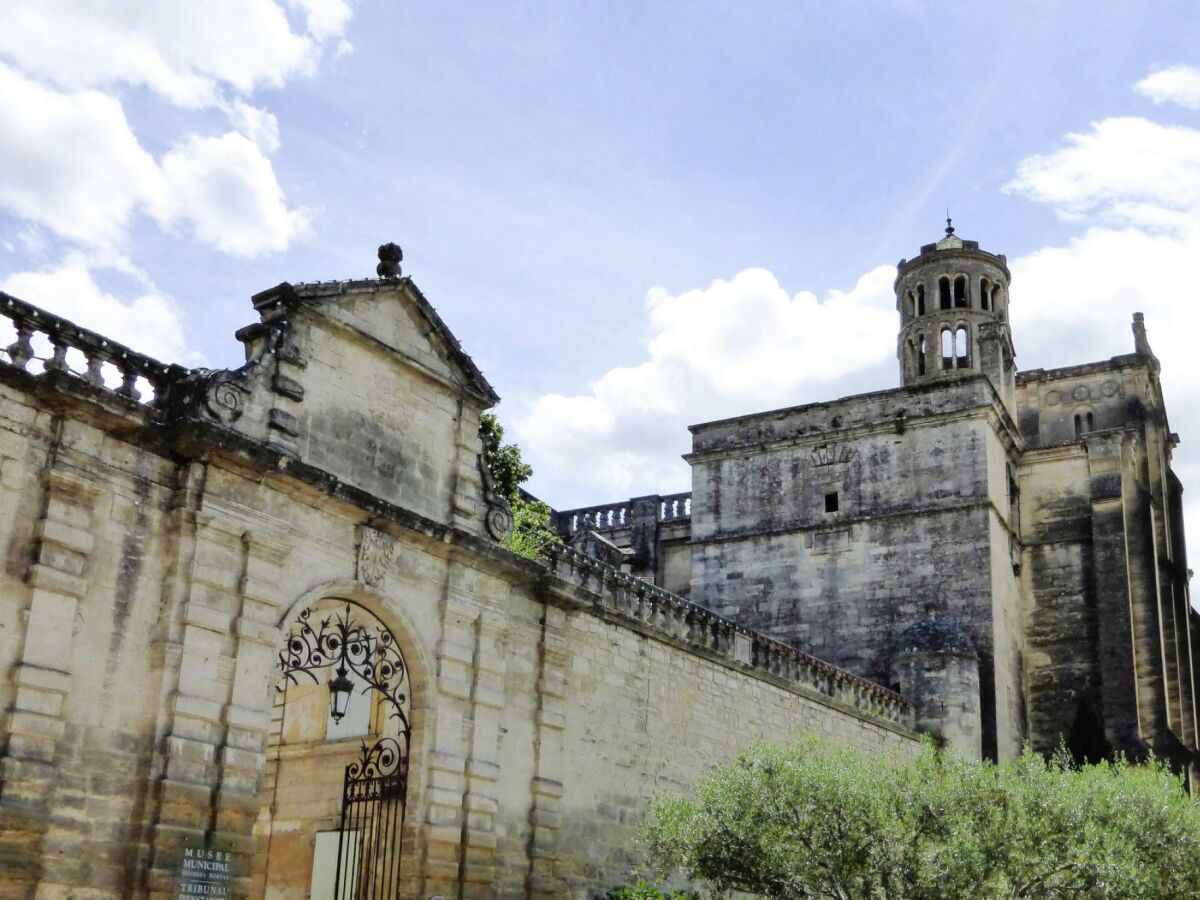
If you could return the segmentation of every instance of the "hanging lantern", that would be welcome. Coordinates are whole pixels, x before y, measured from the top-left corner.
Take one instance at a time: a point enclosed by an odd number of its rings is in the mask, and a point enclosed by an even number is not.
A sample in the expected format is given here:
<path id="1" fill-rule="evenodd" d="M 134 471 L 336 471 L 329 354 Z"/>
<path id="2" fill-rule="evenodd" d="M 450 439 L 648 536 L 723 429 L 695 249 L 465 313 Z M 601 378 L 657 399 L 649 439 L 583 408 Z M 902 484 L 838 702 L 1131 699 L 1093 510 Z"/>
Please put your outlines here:
<path id="1" fill-rule="evenodd" d="M 329 682 L 330 696 L 330 713 L 335 723 L 340 723 L 347 711 L 354 683 L 347 677 L 347 671 L 345 667 L 339 667 L 335 677 Z"/>

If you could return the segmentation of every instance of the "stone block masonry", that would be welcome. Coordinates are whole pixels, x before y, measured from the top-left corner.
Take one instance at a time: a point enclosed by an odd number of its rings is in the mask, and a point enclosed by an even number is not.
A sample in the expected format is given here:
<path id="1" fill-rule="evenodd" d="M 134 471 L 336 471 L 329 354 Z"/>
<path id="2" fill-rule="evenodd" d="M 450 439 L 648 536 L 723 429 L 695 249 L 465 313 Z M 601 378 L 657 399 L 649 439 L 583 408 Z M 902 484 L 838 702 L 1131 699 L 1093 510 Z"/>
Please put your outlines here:
<path id="1" fill-rule="evenodd" d="M 628 572 L 681 593 L 700 606 L 878 683 L 897 686 L 918 703 L 922 723 L 970 752 L 996 758 L 1017 754 L 1025 741 L 1046 752 L 1065 742 L 1077 758 L 1099 760 L 1121 751 L 1137 757 L 1153 751 L 1196 778 L 1196 640 L 1200 619 L 1191 605 L 1181 510 L 1181 487 L 1170 460 L 1179 438 L 1170 430 L 1155 358 L 1142 315 L 1133 316 L 1133 353 L 1060 369 L 1017 372 L 1009 315 L 1011 278 L 1005 259 L 958 237 L 949 222 L 945 236 L 898 265 L 895 288 L 900 327 L 897 344 L 900 387 L 692 426 L 692 485 L 683 522 L 656 521 L 653 558 L 639 549 L 635 510 L 641 498 L 558 513 L 560 532 L 575 535 L 581 525 L 602 533 Z M 927 620 L 932 633 L 961 633 L 971 653 L 910 653 L 899 638 Z"/>
<path id="2" fill-rule="evenodd" d="M 1007 261 L 957 237 L 949 222 L 945 237 L 897 267 L 899 387 L 692 426 L 692 490 L 556 512 L 562 544 L 534 563 L 499 546 L 513 516 L 481 460 L 478 421 L 499 397 L 415 284 L 399 272 L 400 248 L 382 246 L 378 279 L 276 286 L 251 298 L 259 320 L 238 331 L 247 362 L 221 372 L 165 365 L 3 294 L 0 309 L 16 337 L 0 356 L 0 897 L 173 897 L 187 847 L 230 853 L 232 895 L 259 898 L 334 897 L 334 888 L 405 898 L 594 897 L 628 878 L 649 797 L 683 789 L 761 737 L 783 743 L 813 732 L 879 755 L 912 753 L 920 727 L 969 755 L 999 758 L 1065 743 L 1080 760 L 1154 751 L 1197 779 L 1196 651 L 1200 620 L 1191 606 L 1174 445 L 1145 323 L 1135 316 L 1133 354 L 1063 369 L 1016 372 Z"/>
<path id="3" fill-rule="evenodd" d="M 647 801 L 655 791 L 681 789 L 761 736 L 782 741 L 813 731 L 881 753 L 914 748 L 913 708 L 900 696 L 564 547 L 543 566 L 502 551 L 489 532 L 503 519 L 479 476 L 477 418 L 496 396 L 425 300 L 406 279 L 276 287 L 253 300 L 262 321 L 241 331 L 247 365 L 229 372 L 190 371 L 160 364 L 12 298 L 0 298 L 20 337 L 0 358 L 0 672 L 0 897 L 174 897 L 188 849 L 218 847 L 230 857 L 228 889 L 236 897 L 330 897 L 339 851 L 354 843 L 367 861 L 383 840 L 367 828 L 342 824 L 344 775 L 364 746 L 401 736 L 407 746 L 402 814 L 385 843 L 399 858 L 400 882 L 385 893 L 406 898 L 589 897 L 628 878 Z M 411 730 L 400 733 L 376 690 L 354 681 L 347 726 L 329 718 L 333 669 L 284 684 L 280 668 L 305 609 L 377 624 L 404 661 L 401 703 Z M 652 560 L 654 530 L 686 528 L 685 500 L 670 498 L 681 508 L 666 519 L 645 503 L 642 547 Z M 55 350 L 41 360 L 32 353 L 44 337 Z"/>

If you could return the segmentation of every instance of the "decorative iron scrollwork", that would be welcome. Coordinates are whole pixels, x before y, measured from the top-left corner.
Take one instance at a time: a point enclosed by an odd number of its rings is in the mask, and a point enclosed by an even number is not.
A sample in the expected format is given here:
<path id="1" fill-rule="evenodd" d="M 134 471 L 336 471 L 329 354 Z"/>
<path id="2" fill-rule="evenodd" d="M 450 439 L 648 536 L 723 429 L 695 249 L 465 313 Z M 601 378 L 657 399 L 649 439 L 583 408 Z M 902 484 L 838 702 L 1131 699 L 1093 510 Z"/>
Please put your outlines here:
<path id="1" fill-rule="evenodd" d="M 344 612 L 325 616 L 314 626 L 314 607 L 300 613 L 298 625 L 288 635 L 285 650 L 278 655 L 285 682 L 299 684 L 298 675 L 303 674 L 320 684 L 319 671 L 333 667 L 341 678 L 351 672 L 366 684 L 361 693 L 379 692 L 390 705 L 389 718 L 398 719 L 403 734 L 408 735 L 410 726 L 405 710 L 407 669 L 400 650 L 392 633 L 378 619 L 370 626 L 352 618 L 352 606 L 347 602 Z"/>
<path id="2" fill-rule="evenodd" d="M 360 757 L 347 767 L 346 778 L 351 781 L 385 778 L 395 775 L 407 765 L 408 760 L 398 741 L 392 738 L 384 738 L 369 747 L 365 741 L 361 742 Z"/>

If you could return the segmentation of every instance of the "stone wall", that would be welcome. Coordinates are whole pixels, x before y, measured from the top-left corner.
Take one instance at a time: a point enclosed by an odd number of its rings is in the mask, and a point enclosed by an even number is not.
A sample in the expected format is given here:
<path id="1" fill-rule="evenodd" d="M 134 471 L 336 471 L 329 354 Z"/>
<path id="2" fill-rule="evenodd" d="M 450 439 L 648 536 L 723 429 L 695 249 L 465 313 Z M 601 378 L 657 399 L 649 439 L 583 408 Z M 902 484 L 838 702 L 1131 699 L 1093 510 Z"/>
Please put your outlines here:
<path id="1" fill-rule="evenodd" d="M 1021 464 L 1023 557 L 1026 565 L 1029 735 L 1035 746 L 1048 750 L 1064 739 L 1096 755 L 1118 748 L 1135 755 L 1149 750 L 1188 765 L 1195 738 L 1194 658 L 1181 521 L 1168 456 L 1177 439 L 1170 431 L 1158 381 L 1158 363 L 1149 350 L 1140 320 L 1135 317 L 1135 353 L 1087 365 L 1022 373 L 1019 384 L 1021 429 L 1031 447 Z"/>
<path id="2" fill-rule="evenodd" d="M 897 633 L 934 611 L 966 630 L 979 649 L 985 754 L 1019 752 L 1021 734 L 1019 589 L 1009 550 L 1012 512 L 1006 476 L 1016 439 L 1012 425 L 988 380 L 978 375 L 932 389 L 922 385 L 693 427 L 692 601 L 885 685 Z"/>
<path id="3" fill-rule="evenodd" d="M 406 661 L 403 708 L 412 726 L 400 897 L 582 896 L 625 879 L 648 796 L 657 789 L 678 789 L 762 736 L 782 741 L 812 730 L 883 753 L 915 747 L 912 708 L 896 695 L 692 605 L 682 598 L 563 548 L 548 567 L 512 556 L 485 535 L 486 487 L 462 460 L 480 452 L 463 435 L 483 401 L 477 381 L 443 341 L 427 353 L 456 364 L 439 373 L 435 395 L 459 378 L 459 400 L 409 406 L 409 434 L 436 435 L 437 458 L 459 462 L 386 497 L 371 489 L 373 443 L 350 443 L 338 458 L 312 450 L 346 435 L 323 411 L 381 403 L 378 387 L 406 372 L 420 385 L 431 379 L 413 346 L 393 360 L 365 330 L 322 325 L 297 306 L 280 363 L 257 352 L 281 334 L 250 334 L 251 367 L 238 373 L 173 372 L 39 314 L 50 333 L 162 380 L 139 399 L 75 371 L 10 358 L 0 365 L 0 530 L 6 563 L 0 575 L 0 748 L 0 893 L 5 896 L 172 897 L 183 845 L 211 841 L 238 855 L 237 895 L 300 898 L 309 894 L 318 834 L 337 829 L 343 772 L 360 742 L 327 722 L 329 669 L 280 693 L 279 654 L 307 608 L 319 618 L 343 610 L 388 629 Z M 373 707 L 369 740 L 402 733 Z M 268 295 L 261 312 L 280 326 Z"/>

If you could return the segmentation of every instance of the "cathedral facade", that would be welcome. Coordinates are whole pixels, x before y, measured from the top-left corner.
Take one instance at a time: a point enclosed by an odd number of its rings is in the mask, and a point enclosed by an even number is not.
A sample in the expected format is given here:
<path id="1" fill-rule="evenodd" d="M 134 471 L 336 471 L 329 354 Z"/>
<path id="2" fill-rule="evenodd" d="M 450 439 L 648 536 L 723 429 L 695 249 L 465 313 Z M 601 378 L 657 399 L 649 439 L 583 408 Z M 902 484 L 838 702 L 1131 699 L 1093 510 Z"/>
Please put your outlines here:
<path id="1" fill-rule="evenodd" d="M 692 426 L 692 493 L 558 512 L 558 529 L 569 541 L 603 541 L 619 551 L 626 568 L 719 613 L 915 699 L 922 723 L 987 759 L 1012 756 L 1027 742 L 1047 753 L 1062 743 L 1083 759 L 1153 752 L 1187 769 L 1196 762 L 1195 659 L 1197 615 L 1190 605 L 1179 482 L 1170 465 L 1178 438 L 1169 428 L 1155 358 L 1140 314 L 1134 314 L 1131 354 L 1060 369 L 1017 371 L 1009 317 L 1010 275 L 1005 259 L 958 237 L 950 226 L 944 238 L 897 266 L 899 388 Z M 944 648 L 945 672 L 925 685 L 912 684 L 911 649 L 933 645 Z"/>
<path id="2" fill-rule="evenodd" d="M 1139 317 L 1133 354 L 1062 370 L 1017 372 L 1008 321 L 1009 274 L 1003 259 L 951 234 L 898 268 L 901 388 L 693 426 L 693 491 L 553 513 L 564 540 L 535 562 L 503 549 L 512 513 L 492 484 L 479 439 L 479 416 L 499 398 L 414 281 L 401 275 L 399 247 L 381 246 L 376 279 L 279 285 L 252 297 L 255 321 L 236 332 L 247 361 L 235 370 L 189 369 L 152 359 L 18 299 L 0 294 L 0 316 L 7 324 L 0 373 L 0 896 L 48 898 L 221 896 L 267 898 L 593 897 L 628 879 L 648 798 L 684 788 L 761 737 L 784 743 L 809 732 L 885 755 L 911 753 L 925 730 L 967 754 L 993 758 L 1064 742 L 1084 759 L 1152 750 L 1191 772 L 1196 744 L 1191 612 L 1173 449 L 1153 356 Z"/>

